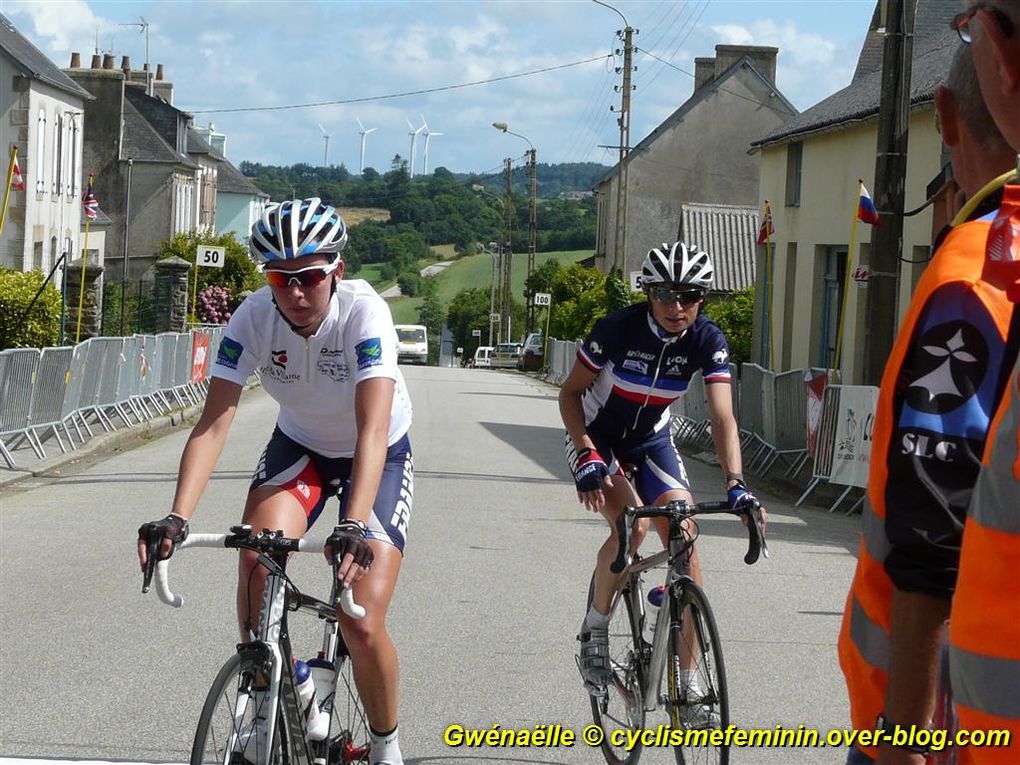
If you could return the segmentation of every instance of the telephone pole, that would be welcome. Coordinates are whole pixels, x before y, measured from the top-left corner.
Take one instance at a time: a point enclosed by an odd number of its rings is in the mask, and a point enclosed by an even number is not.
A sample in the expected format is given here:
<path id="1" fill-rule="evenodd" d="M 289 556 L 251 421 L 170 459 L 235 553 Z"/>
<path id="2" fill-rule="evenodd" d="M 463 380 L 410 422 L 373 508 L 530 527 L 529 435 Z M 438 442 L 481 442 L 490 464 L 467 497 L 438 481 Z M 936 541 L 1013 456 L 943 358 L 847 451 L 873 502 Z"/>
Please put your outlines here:
<path id="1" fill-rule="evenodd" d="M 527 271 L 527 278 L 531 277 L 535 269 L 535 261 L 537 230 L 537 152 L 533 147 L 529 152 L 530 176 L 530 210 L 529 233 L 529 245 Z M 533 303 L 533 298 L 527 295 L 527 290 L 525 292 L 528 300 L 526 330 L 529 334 L 534 330 L 534 324 L 535 307 Z"/>
<path id="2" fill-rule="evenodd" d="M 614 90 L 621 93 L 621 104 L 618 122 L 620 129 L 619 157 L 617 178 L 616 231 L 612 268 L 613 272 L 626 266 L 627 216 L 627 201 L 628 169 L 626 161 L 629 150 L 629 141 L 631 94 L 633 87 L 631 83 L 632 59 L 633 50 L 632 39 L 635 31 L 628 23 L 623 30 L 616 33 L 624 42 L 623 50 L 624 62 L 622 69 L 617 67 L 615 71 L 623 75 L 623 86 L 615 86 Z"/>
<path id="3" fill-rule="evenodd" d="M 869 319 L 865 327 L 863 384 L 879 385 L 895 335 L 899 289 L 899 268 L 902 249 L 903 218 L 907 161 L 909 114 L 913 36 L 916 0 L 885 0 L 886 24 L 875 172 L 875 203 L 880 216 L 880 226 L 874 229 L 872 237 L 871 272 L 867 297 L 867 314 Z"/>
<path id="4" fill-rule="evenodd" d="M 503 342 L 510 342 L 510 330 L 509 325 L 512 306 L 512 289 L 511 285 L 512 271 L 511 265 L 512 251 L 512 228 L 514 212 L 512 194 L 512 159 L 507 157 L 504 161 L 505 186 L 506 190 L 504 212 L 506 233 L 503 257 L 503 269 L 501 303 L 500 315 L 501 319 L 500 333 Z"/>

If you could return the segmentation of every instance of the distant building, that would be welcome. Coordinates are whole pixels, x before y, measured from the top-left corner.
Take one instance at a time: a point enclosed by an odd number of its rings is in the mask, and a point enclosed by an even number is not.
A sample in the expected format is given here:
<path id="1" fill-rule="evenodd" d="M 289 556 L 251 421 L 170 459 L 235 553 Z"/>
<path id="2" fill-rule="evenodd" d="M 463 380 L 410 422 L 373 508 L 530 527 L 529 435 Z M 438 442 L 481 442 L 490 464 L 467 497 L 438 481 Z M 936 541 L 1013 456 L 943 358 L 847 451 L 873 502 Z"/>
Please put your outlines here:
<path id="1" fill-rule="evenodd" d="M 772 321 L 773 356 L 777 370 L 833 365 L 839 314 L 847 278 L 848 249 L 859 177 L 873 193 L 884 35 L 879 28 L 878 4 L 850 84 L 782 125 L 758 137 L 753 145 L 761 160 L 761 180 L 758 204 L 770 199 L 774 220 L 774 279 Z M 933 96 L 935 87 L 945 76 L 960 40 L 947 24 L 960 9 L 958 0 L 918 0 L 914 34 L 905 208 L 918 208 L 942 183 L 940 172 L 947 162 L 935 126 Z M 933 226 L 932 207 L 904 220 L 899 300 L 900 317 L 930 254 Z M 864 336 L 870 318 L 866 315 L 867 281 L 849 284 L 841 357 L 844 382 L 855 383 L 862 379 Z M 755 361 L 768 362 L 763 357 L 764 248 L 760 246 L 753 348 Z M 871 228 L 859 223 L 852 268 L 870 261 Z"/>
<path id="2" fill-rule="evenodd" d="M 252 226 L 261 216 L 263 210 L 269 199 L 269 195 L 259 189 L 250 178 L 246 177 L 232 164 L 224 159 L 219 168 L 219 183 L 217 191 L 216 218 L 216 229 L 217 233 L 234 232 L 241 241 L 247 241 Z"/>
<path id="3" fill-rule="evenodd" d="M 717 45 L 715 57 L 695 58 L 695 85 L 693 94 L 667 119 L 629 151 L 627 158 L 626 252 L 616 253 L 618 164 L 597 184 L 596 262 L 607 271 L 615 266 L 625 273 L 638 269 L 647 250 L 655 244 L 676 239 L 683 203 L 753 206 L 758 202 L 759 158 L 748 154 L 751 140 L 788 122 L 798 112 L 775 86 L 777 48 L 755 46 Z"/>
<path id="4" fill-rule="evenodd" d="M 18 161 L 26 191 L 11 191 L 0 246 L 0 266 L 22 271 L 40 269 L 47 273 L 65 251 L 73 261 L 80 257 L 82 212 L 80 198 L 87 176 L 83 175 L 83 132 L 86 112 L 94 97 L 66 75 L 13 26 L 5 16 L 0 15 L 0 142 L 3 182 L 14 145 L 18 145 Z M 98 247 L 97 258 L 102 259 L 102 239 L 101 235 L 89 243 L 90 249 Z M 54 276 L 59 286 L 61 277 L 59 273 Z M 0 200 L 5 191 L 0 187 Z"/>
<path id="5" fill-rule="evenodd" d="M 97 97 L 86 106 L 86 118 L 89 128 L 85 135 L 84 159 L 86 171 L 95 173 L 95 194 L 112 222 L 107 235 L 107 280 L 121 281 L 125 272 L 123 259 L 129 159 L 131 163 L 130 210 L 126 273 L 128 282 L 142 278 L 153 264 L 160 244 L 174 235 L 197 228 L 200 212 L 200 185 L 203 166 L 188 156 L 188 126 L 191 116 L 171 106 L 173 85 L 163 79 L 162 64 L 158 68 L 152 87 L 155 96 L 145 94 L 147 72 L 132 72 L 128 57 L 123 57 L 121 69 L 114 69 L 114 55 L 106 54 L 101 58 L 93 55 L 91 68 L 73 67 L 65 70 L 66 75 Z"/>

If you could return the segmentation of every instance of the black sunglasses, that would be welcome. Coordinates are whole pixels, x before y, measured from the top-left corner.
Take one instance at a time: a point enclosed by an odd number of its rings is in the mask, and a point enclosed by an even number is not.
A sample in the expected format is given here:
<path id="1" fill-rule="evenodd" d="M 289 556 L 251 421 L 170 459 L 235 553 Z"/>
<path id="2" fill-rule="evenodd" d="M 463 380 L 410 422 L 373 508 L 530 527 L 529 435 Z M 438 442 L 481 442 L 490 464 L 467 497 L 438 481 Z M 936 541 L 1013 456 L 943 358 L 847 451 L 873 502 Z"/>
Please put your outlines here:
<path id="1" fill-rule="evenodd" d="M 970 25 L 971 21 L 976 14 L 983 10 L 987 11 L 995 17 L 1005 37 L 1012 37 L 1014 30 L 1014 26 L 1008 15 L 991 3 L 980 2 L 973 5 L 965 11 L 955 16 L 950 23 L 950 28 L 957 32 L 962 42 L 969 45 L 972 40 Z"/>
<path id="2" fill-rule="evenodd" d="M 670 305 L 674 303 L 679 303 L 684 307 L 690 306 L 703 299 L 705 292 L 701 289 L 685 287 L 686 288 L 676 288 L 664 285 L 658 285 L 649 287 L 648 291 L 650 296 L 659 303 Z"/>

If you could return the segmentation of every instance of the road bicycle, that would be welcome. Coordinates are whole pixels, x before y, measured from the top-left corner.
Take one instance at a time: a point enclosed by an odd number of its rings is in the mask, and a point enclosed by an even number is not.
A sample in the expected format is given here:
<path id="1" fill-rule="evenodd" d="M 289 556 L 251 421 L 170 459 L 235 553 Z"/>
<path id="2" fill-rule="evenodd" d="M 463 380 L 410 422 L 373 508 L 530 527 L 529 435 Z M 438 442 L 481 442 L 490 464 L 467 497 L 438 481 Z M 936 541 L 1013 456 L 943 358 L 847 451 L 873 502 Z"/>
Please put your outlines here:
<path id="1" fill-rule="evenodd" d="M 338 626 L 334 602 L 353 618 L 363 618 L 365 610 L 354 601 L 350 589 L 341 589 L 334 575 L 329 603 L 301 592 L 286 572 L 287 557 L 294 552 L 323 552 L 324 541 L 294 539 L 266 530 L 254 534 L 249 525 L 232 526 L 230 534 L 192 534 L 176 546 L 176 551 L 197 547 L 258 551 L 258 563 L 268 571 L 261 607 L 258 634 L 250 633 L 250 642 L 238 644 L 237 651 L 220 670 L 207 695 L 196 730 L 190 761 L 191 765 L 345 765 L 368 760 L 369 741 L 367 720 L 353 681 L 350 657 Z M 292 652 L 288 616 L 292 611 L 313 615 L 324 622 L 322 648 L 316 661 L 314 703 L 329 717 L 329 729 L 323 739 L 319 729 L 315 741 L 309 736 L 307 707 L 301 703 Z M 155 584 L 158 597 L 170 606 L 181 607 L 184 598 L 170 591 L 167 578 L 169 558 L 155 564 Z M 149 571 L 142 590 L 149 590 Z"/>
<path id="2" fill-rule="evenodd" d="M 713 729 L 725 730 L 729 724 L 729 700 L 719 632 L 706 595 L 690 576 L 690 559 L 698 532 L 694 516 L 727 513 L 746 517 L 750 546 L 743 559 L 753 565 L 762 553 L 768 558 L 760 505 L 756 502 L 735 511 L 725 501 L 690 504 L 678 499 L 663 506 L 626 507 L 617 518 L 619 549 L 611 568 L 614 574 L 625 573 L 612 597 L 609 629 L 609 654 L 612 676 L 606 686 L 588 687 L 594 722 L 603 729 L 602 752 L 609 765 L 635 765 L 641 756 L 642 741 L 626 734 L 646 730 L 645 715 L 663 706 L 669 716 L 669 738 L 678 765 L 728 765 L 729 746 L 712 746 L 708 737 Z M 646 558 L 629 554 L 633 525 L 642 518 L 668 518 L 669 534 L 668 548 Z M 661 603 L 650 642 L 647 638 L 642 573 L 665 563 L 668 569 Z M 588 594 L 589 609 L 594 595 L 594 576 Z M 673 745 L 679 733 L 689 737 Z"/>

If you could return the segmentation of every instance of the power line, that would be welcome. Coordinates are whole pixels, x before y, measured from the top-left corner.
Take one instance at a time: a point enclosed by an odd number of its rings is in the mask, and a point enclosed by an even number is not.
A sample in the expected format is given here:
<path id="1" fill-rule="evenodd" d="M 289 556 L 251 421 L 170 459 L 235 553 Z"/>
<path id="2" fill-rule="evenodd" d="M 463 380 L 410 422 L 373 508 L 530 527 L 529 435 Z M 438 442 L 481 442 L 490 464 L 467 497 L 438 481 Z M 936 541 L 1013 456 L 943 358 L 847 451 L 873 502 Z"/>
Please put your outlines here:
<path id="1" fill-rule="evenodd" d="M 710 4 L 711 0 L 705 0 L 705 2 L 701 7 L 696 18 L 688 19 L 689 27 L 686 33 L 669 56 L 671 61 L 680 51 L 690 35 L 694 30 Z M 661 74 L 664 70 L 660 68 L 644 85 L 647 90 Z M 658 59 L 669 66 L 674 66 L 669 60 Z M 694 12 L 692 9 L 692 17 Z M 679 31 L 677 36 L 679 37 Z"/>
<path id="2" fill-rule="evenodd" d="M 240 107 L 213 109 L 182 109 L 192 114 L 232 113 L 241 112 L 274 111 L 369 102 L 441 92 L 521 78 L 582 65 L 603 60 L 605 55 L 565 64 L 557 65 L 535 70 L 470 82 L 391 94 L 338 100 L 275 106 Z"/>

